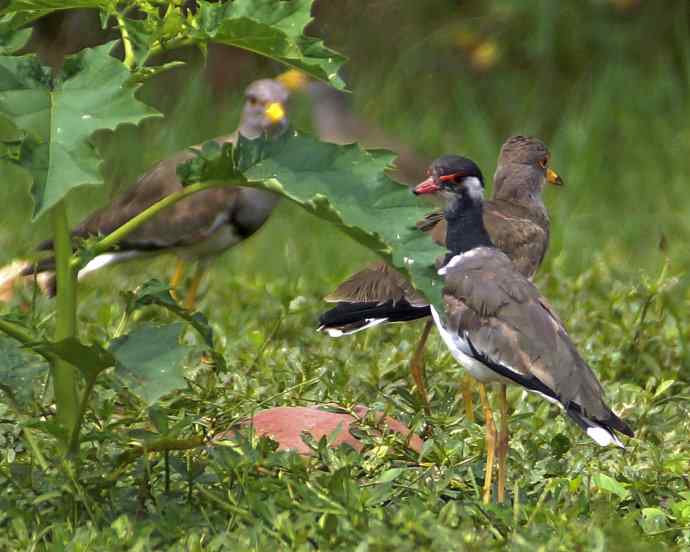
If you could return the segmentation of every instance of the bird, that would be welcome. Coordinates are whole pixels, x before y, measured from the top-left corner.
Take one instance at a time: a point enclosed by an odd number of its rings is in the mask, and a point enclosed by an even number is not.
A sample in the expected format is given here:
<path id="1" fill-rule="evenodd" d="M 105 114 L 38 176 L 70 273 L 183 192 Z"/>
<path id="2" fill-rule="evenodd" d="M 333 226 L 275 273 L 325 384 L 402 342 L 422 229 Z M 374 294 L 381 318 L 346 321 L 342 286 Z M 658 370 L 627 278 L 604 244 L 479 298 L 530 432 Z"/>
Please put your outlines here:
<path id="1" fill-rule="evenodd" d="M 541 264 L 548 248 L 550 232 L 550 222 L 542 197 L 544 182 L 561 187 L 564 180 L 549 166 L 550 152 L 544 143 L 537 138 L 516 135 L 508 138 L 501 147 L 494 177 L 493 199 L 484 203 L 483 221 L 494 243 L 509 256 L 522 274 L 531 279 Z M 346 335 L 385 323 L 410 321 L 422 318 L 428 318 L 410 364 L 411 371 L 417 390 L 428 410 L 428 399 L 424 381 L 423 353 L 427 338 L 433 326 L 430 310 L 425 298 L 415 290 L 399 272 L 382 262 L 376 262 L 347 279 L 333 292 L 325 297 L 325 301 L 337 303 L 336 307 L 322 314 L 318 330 L 335 337 Z M 446 224 L 442 210 L 435 210 L 416 223 L 417 227 L 430 235 L 433 241 L 442 246 L 446 244 Z M 466 415 L 471 422 L 475 419 L 469 381 L 465 380 L 462 386 Z M 433 185 L 435 168 L 433 164 L 427 171 L 427 178 L 418 186 Z"/>
<path id="2" fill-rule="evenodd" d="M 480 383 L 480 396 L 484 413 L 487 451 L 483 496 L 484 503 L 490 502 L 494 459 L 498 455 L 497 500 L 502 503 L 505 498 L 508 446 L 508 429 L 506 384 L 517 385 L 557 405 L 599 446 L 623 446 L 617 433 L 633 437 L 633 430 L 606 405 L 603 389 L 595 374 L 579 353 L 561 320 L 537 288 L 494 242 L 486 226 L 483 211 L 484 184 L 480 170 L 474 162 L 463 157 L 448 154 L 434 161 L 432 177 L 413 191 L 417 194 L 440 193 L 445 199 L 446 243 L 447 253 L 437 273 L 445 279 L 442 295 L 444 312 L 439 312 L 434 305 L 430 306 L 433 319 L 445 345 L 459 364 Z M 486 388 L 489 383 L 500 383 L 501 426 L 498 436 Z"/>
<path id="3" fill-rule="evenodd" d="M 264 190 L 238 186 L 227 186 L 205 190 L 192 195 L 165 209 L 120 241 L 116 249 L 96 256 L 79 271 L 79 278 L 109 265 L 140 257 L 169 252 L 178 256 L 178 263 L 170 283 L 173 291 L 179 286 L 184 276 L 185 262 L 197 260 L 198 266 L 187 293 L 184 305 L 189 309 L 194 308 L 199 285 L 208 264 L 212 258 L 254 234 L 267 220 L 279 199 L 277 195 Z M 161 161 L 139 178 L 131 188 L 108 205 L 92 213 L 72 231 L 72 237 L 76 239 L 107 235 L 164 197 L 183 189 L 183 185 L 177 173 L 178 165 L 194 158 L 202 146 L 196 145 Z M 289 126 L 285 107 L 290 93 L 279 81 L 272 79 L 261 79 L 251 83 L 245 90 L 245 101 L 238 130 L 213 140 L 220 145 L 234 142 L 240 134 L 246 138 L 253 139 L 263 135 L 276 137 L 284 133 Z M 23 276 L 54 270 L 54 258 L 50 257 L 22 270 Z M 55 294 L 55 277 L 53 274 L 46 286 L 50 296 Z M 38 250 L 52 250 L 53 242 L 47 241 L 39 245 Z"/>
<path id="4" fill-rule="evenodd" d="M 412 186 L 418 182 L 428 164 L 428 160 L 399 140 L 388 135 L 373 123 L 357 115 L 352 108 L 349 95 L 323 82 L 311 79 L 304 73 L 295 69 L 289 69 L 276 78 L 292 92 L 303 92 L 310 97 L 313 127 L 320 140 L 341 145 L 357 142 L 370 149 L 382 148 L 392 150 L 398 154 L 390 174 L 395 180 Z"/>

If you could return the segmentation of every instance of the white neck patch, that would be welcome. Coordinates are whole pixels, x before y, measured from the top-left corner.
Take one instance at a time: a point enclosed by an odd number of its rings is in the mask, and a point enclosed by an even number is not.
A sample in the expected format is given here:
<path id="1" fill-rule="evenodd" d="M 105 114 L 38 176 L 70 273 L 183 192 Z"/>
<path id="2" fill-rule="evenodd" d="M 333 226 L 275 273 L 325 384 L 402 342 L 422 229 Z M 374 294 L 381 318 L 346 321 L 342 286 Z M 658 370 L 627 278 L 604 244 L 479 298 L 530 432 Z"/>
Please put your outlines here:
<path id="1" fill-rule="evenodd" d="M 484 197 L 484 190 L 480 180 L 477 177 L 472 176 L 466 177 L 462 181 L 466 188 L 469 196 L 472 200 L 477 201 L 483 201 Z"/>

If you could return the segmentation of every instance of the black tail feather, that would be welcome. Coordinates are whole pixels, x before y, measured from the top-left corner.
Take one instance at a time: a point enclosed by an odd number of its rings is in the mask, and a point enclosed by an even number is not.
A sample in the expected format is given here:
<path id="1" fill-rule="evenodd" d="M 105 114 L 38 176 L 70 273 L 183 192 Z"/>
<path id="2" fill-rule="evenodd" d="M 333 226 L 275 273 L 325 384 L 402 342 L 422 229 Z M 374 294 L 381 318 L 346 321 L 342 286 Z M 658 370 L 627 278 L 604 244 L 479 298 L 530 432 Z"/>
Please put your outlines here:
<path id="1" fill-rule="evenodd" d="M 414 306 L 404 300 L 396 302 L 390 301 L 383 303 L 372 302 L 354 303 L 342 302 L 337 304 L 334 308 L 327 311 L 320 316 L 319 321 L 321 328 L 326 329 L 330 328 L 341 329 L 345 326 L 351 330 L 366 325 L 371 319 L 385 319 L 389 322 L 403 322 L 415 320 L 430 316 L 431 312 L 429 306 Z"/>

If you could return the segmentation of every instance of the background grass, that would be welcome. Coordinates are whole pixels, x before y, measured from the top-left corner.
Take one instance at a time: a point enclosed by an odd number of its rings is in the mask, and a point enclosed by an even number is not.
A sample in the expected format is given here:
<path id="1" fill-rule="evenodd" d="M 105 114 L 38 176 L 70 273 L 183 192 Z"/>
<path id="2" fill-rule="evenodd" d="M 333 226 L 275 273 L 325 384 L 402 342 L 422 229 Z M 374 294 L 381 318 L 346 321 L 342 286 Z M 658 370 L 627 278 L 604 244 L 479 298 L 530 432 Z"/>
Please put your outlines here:
<path id="1" fill-rule="evenodd" d="M 509 471 L 511 505 L 483 507 L 478 499 L 484 459 L 482 426 L 464 421 L 456 385 L 462 373 L 435 337 L 426 353 L 433 414 L 427 419 L 411 393 L 407 363 L 421 326 L 385 328 L 348 339 L 330 340 L 313 332 L 324 294 L 372 257 L 343 235 L 284 202 L 259 235 L 216 260 L 200 305 L 216 331 L 228 368 L 220 372 L 193 355 L 188 362 L 189 387 L 158 405 L 176 438 L 216 432 L 260 407 L 330 401 L 346 405 L 361 403 L 389 411 L 419 431 L 429 424 L 434 436 L 420 459 L 391 436 L 376 436 L 371 420 L 364 423 L 365 454 L 321 448 L 314 459 L 305 461 L 273 450 L 269 442 L 242 441 L 239 446 L 170 453 L 170 484 L 166 485 L 164 456 L 153 453 L 119 469 L 117 459 L 131 440 L 157 432 L 152 413 L 109 378 L 103 379 L 87 421 L 85 456 L 79 482 L 65 466 L 42 465 L 37 458 L 55 456 L 55 442 L 43 436 L 32 450 L 8 404 L 0 402 L 0 546 L 9 549 L 205 549 L 480 550 L 683 550 L 690 546 L 690 421 L 688 278 L 690 219 L 687 179 L 690 173 L 689 26 L 687 2 L 586 1 L 405 2 L 351 0 L 317 5 L 314 32 L 352 58 L 347 74 L 354 111 L 429 157 L 452 151 L 476 158 L 487 176 L 493 174 L 499 146 L 510 133 L 539 135 L 552 149 L 552 164 L 566 180 L 567 188 L 545 192 L 553 223 L 552 247 L 537 282 L 566 322 L 581 351 L 600 376 L 613 409 L 628 419 L 638 434 L 625 451 L 598 449 L 549 405 L 518 390 L 511 390 L 513 437 Z M 167 116 L 99 137 L 109 186 L 73 196 L 70 207 L 74 222 L 130 184 L 135 176 L 172 151 L 235 128 L 242 87 L 255 78 L 277 74 L 279 67 L 214 49 L 206 69 L 192 52 L 189 65 L 141 92 Z M 80 316 L 90 338 L 109 339 L 116 333 L 125 305 L 117 292 L 171 273 L 171 258 L 119 266 L 88 279 L 82 287 Z M 31 208 L 20 185 L 1 187 L 0 257 L 5 261 L 25 253 L 45 235 L 45 228 L 23 226 Z M 20 355 L 16 377 L 26 383 L 19 400 L 37 417 L 46 407 L 39 399 L 45 379 L 41 364 Z M 296 97 L 291 112 L 298 127 L 311 127 L 308 98 Z M 51 328 L 51 302 L 39 297 L 31 314 L 41 328 Z M 148 309 L 129 322 L 168 320 L 166 314 Z M 12 306 L 31 300 L 27 290 Z"/>

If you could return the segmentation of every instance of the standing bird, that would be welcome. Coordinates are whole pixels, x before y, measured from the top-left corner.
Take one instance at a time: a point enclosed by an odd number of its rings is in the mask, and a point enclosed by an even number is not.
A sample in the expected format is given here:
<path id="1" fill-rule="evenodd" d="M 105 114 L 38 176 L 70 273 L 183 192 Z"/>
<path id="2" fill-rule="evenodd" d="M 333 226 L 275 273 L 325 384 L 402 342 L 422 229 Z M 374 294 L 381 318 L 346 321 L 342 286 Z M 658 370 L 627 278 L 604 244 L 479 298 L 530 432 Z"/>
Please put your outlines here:
<path id="1" fill-rule="evenodd" d="M 357 115 L 352 107 L 349 95 L 323 82 L 311 79 L 300 70 L 290 69 L 276 78 L 292 92 L 304 92 L 310 97 L 313 127 L 320 140 L 338 144 L 346 144 L 357 142 L 370 149 L 384 148 L 396 152 L 398 156 L 389 174 L 396 180 L 409 185 L 417 184 L 429 162 L 399 140 L 388 135 L 374 123 Z"/>
<path id="2" fill-rule="evenodd" d="M 435 162 L 432 177 L 414 190 L 416 194 L 439 193 L 448 201 L 443 214 L 447 223 L 446 244 L 448 252 L 438 273 L 446 278 L 443 293 L 445 317 L 430 306 L 434 322 L 453 357 L 480 383 L 480 395 L 485 417 L 487 456 L 483 495 L 484 502 L 490 501 L 494 458 L 498 454 L 498 502 L 504 501 L 507 466 L 508 441 L 506 384 L 516 384 L 556 404 L 598 444 L 623 446 L 615 432 L 632 437 L 634 431 L 605 404 L 603 390 L 594 373 L 580 355 L 562 323 L 538 290 L 501 249 L 496 247 L 486 227 L 483 212 L 483 181 L 479 169 L 473 161 L 457 156 L 444 156 Z M 498 438 L 485 386 L 489 383 L 500 383 L 501 426 Z"/>
<path id="3" fill-rule="evenodd" d="M 230 186 L 210 189 L 192 195 L 165 209 L 120 241 L 115 250 L 97 256 L 79 271 L 79 277 L 114 263 L 149 255 L 171 252 L 180 258 L 170 284 L 173 289 L 179 285 L 184 275 L 184 261 L 198 260 L 197 271 L 191 282 L 185 302 L 187 308 L 194 308 L 199 284 L 210 259 L 252 235 L 264 224 L 278 201 L 278 196 L 268 191 L 245 187 Z M 72 231 L 73 238 L 84 238 L 109 234 L 152 205 L 167 196 L 184 188 L 177 172 L 178 165 L 194 158 L 201 145 L 179 152 L 160 162 L 138 179 L 134 186 L 107 206 L 96 211 Z M 265 134 L 276 137 L 288 128 L 285 106 L 290 92 L 276 80 L 262 79 L 249 84 L 245 92 L 245 102 L 239 127 L 234 133 L 213 139 L 219 144 L 234 142 L 239 134 L 251 140 Z M 52 271 L 55 266 L 53 257 L 41 260 L 35 268 L 36 272 Z M 47 286 L 50 295 L 55 293 L 54 274 Z M 49 241 L 39 245 L 39 250 L 52 250 L 53 244 Z M 34 266 L 28 266 L 22 275 L 34 274 Z"/>
<path id="4" fill-rule="evenodd" d="M 549 167 L 550 154 L 544 143 L 535 138 L 514 136 L 507 139 L 501 149 L 494 178 L 493 199 L 484 203 L 483 222 L 494 244 L 508 255 L 522 274 L 531 279 L 543 260 L 549 244 L 549 218 L 541 195 L 545 182 L 561 186 L 563 182 L 559 175 Z M 426 299 L 414 289 L 400 273 L 380 261 L 353 275 L 325 299 L 337 303 L 336 307 L 324 313 L 320 318 L 320 329 L 335 337 L 346 335 L 383 323 L 411 321 L 431 315 Z M 423 373 L 423 350 L 433 322 L 428 319 L 410 365 L 413 378 L 424 403 L 428 405 Z M 442 210 L 431 212 L 416 226 L 429 233 L 434 241 L 442 246 L 446 246 L 446 224 Z M 429 178 L 417 187 L 433 186 L 438 175 L 445 170 L 442 157 L 435 161 L 427 172 Z M 467 417 L 471 422 L 474 418 L 469 382 L 465 381 L 463 391 Z"/>

